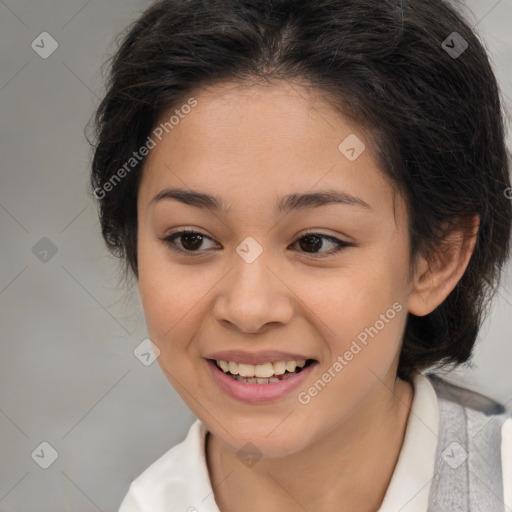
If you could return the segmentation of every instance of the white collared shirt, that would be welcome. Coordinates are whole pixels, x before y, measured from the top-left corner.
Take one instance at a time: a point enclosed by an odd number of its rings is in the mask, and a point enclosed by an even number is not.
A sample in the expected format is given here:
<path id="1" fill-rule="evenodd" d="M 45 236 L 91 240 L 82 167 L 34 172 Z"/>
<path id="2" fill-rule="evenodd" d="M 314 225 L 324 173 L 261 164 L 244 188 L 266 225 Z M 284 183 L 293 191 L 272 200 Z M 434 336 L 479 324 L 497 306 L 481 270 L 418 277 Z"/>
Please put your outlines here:
<path id="1" fill-rule="evenodd" d="M 185 439 L 165 453 L 132 482 L 118 512 L 220 512 L 215 500 L 207 468 L 205 449 L 206 428 L 198 418 L 191 426 Z M 439 414 L 436 393 L 428 378 L 417 372 L 413 379 L 414 395 L 408 419 L 403 445 L 384 499 L 378 512 L 427 512 L 430 489 L 434 473 L 439 424 Z M 512 417 L 503 424 L 501 449 L 503 468 L 504 501 L 512 512 Z"/>

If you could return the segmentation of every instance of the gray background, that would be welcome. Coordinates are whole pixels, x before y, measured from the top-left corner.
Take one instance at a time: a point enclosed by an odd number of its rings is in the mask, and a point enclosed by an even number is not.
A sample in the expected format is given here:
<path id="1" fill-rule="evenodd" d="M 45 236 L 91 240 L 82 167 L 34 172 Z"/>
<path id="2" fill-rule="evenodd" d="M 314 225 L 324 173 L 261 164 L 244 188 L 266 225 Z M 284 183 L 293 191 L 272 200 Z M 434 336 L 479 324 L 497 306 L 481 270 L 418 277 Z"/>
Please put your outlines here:
<path id="1" fill-rule="evenodd" d="M 135 286 L 128 295 L 119 278 L 118 265 L 103 246 L 94 205 L 86 193 L 91 151 L 82 133 L 104 90 L 100 66 L 114 49 L 115 36 L 151 2 L 139 0 L 49 0 L 42 2 L 23 0 L 0 0 L 0 76 L 1 154 L 0 221 L 1 236 L 0 265 L 0 318 L 3 335 L 0 367 L 0 512 L 116 511 L 131 481 L 155 460 L 183 438 L 194 418 L 155 363 L 147 367 L 132 352 L 148 336 Z M 512 410 L 511 333 L 512 298 L 511 263 L 482 332 L 472 367 L 453 371 L 449 378 L 499 400 Z M 512 93 L 512 0 L 490 1 L 472 0 L 470 19 L 485 40 L 510 110 Z M 42 59 L 30 45 L 43 31 L 49 32 L 60 46 L 48 59 Z M 59 456 L 47 470 L 40 467 L 52 452 L 40 443 L 48 442 Z M 46 257 L 33 247 L 50 250 Z"/>

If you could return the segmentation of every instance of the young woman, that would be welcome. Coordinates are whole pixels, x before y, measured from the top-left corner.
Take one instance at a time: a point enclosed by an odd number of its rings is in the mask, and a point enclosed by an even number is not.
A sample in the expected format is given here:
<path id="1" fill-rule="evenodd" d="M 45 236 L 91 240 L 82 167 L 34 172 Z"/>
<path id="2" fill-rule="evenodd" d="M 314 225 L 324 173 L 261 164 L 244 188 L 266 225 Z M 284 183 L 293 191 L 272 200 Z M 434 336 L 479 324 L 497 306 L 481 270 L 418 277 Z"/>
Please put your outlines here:
<path id="1" fill-rule="evenodd" d="M 160 367 L 197 419 L 183 442 L 169 450 L 132 483 L 119 512 L 348 511 L 352 512 L 501 511 L 512 506 L 512 423 L 502 407 L 447 384 L 424 370 L 469 360 L 489 300 L 499 284 L 500 272 L 509 254 L 512 217 L 511 188 L 498 86 L 481 43 L 458 12 L 441 0 L 384 1 L 380 0 L 158 0 L 130 28 L 113 59 L 107 93 L 98 110 L 91 182 L 106 243 L 136 277 L 148 329 Z"/>

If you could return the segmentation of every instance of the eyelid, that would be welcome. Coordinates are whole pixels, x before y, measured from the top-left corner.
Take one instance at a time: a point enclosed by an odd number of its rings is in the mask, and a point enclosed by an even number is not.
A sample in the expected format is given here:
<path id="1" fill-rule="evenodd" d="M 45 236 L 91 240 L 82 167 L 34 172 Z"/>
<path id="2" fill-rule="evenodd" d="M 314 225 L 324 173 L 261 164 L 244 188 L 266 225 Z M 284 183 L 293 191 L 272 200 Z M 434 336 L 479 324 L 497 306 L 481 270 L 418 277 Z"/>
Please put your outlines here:
<path id="1" fill-rule="evenodd" d="M 332 235 L 328 235 L 320 232 L 314 229 L 311 229 L 296 236 L 296 240 L 292 243 L 295 244 L 300 240 L 308 236 L 313 235 L 317 236 L 320 238 L 324 238 L 336 244 L 335 249 L 319 253 L 308 253 L 303 251 L 299 251 L 300 255 L 304 257 L 315 259 L 327 258 L 327 257 L 336 255 L 346 249 L 350 247 L 354 247 L 357 245 L 355 243 L 344 240 Z"/>
<path id="2" fill-rule="evenodd" d="M 166 246 L 175 252 L 185 255 L 195 257 L 204 255 L 206 251 L 189 251 L 183 250 L 175 246 L 174 240 L 185 234 L 196 234 L 215 242 L 215 240 L 202 232 L 198 229 L 182 228 L 177 231 L 167 235 L 159 239 L 166 245 Z"/>

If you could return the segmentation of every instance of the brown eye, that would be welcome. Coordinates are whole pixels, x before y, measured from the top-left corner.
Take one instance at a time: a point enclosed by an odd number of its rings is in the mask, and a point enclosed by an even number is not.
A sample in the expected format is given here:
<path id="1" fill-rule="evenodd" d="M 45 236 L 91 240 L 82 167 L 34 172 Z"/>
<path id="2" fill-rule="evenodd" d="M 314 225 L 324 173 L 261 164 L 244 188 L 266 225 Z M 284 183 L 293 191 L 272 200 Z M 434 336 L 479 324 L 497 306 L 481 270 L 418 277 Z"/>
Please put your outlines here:
<path id="1" fill-rule="evenodd" d="M 199 250 L 205 240 L 212 240 L 208 237 L 198 232 L 190 230 L 182 230 L 184 231 L 177 232 L 169 236 L 162 239 L 171 249 L 180 252 L 185 253 L 187 252 L 199 254 L 204 251 Z M 179 238 L 181 247 L 180 247 L 175 243 Z"/>
<path id="2" fill-rule="evenodd" d="M 308 235 L 300 239 L 300 247 L 307 252 L 309 248 L 315 252 L 323 246 L 323 238 L 315 235 Z"/>
<path id="3" fill-rule="evenodd" d="M 322 257 L 335 254 L 344 249 L 353 245 L 353 244 L 340 240 L 334 237 L 317 233 L 308 233 L 302 236 L 297 242 L 302 250 L 307 253 L 314 254 L 318 254 Z M 323 240 L 326 240 L 334 246 L 334 249 L 323 251 L 319 251 L 326 245 Z"/>
<path id="4" fill-rule="evenodd" d="M 203 239 L 202 235 L 197 233 L 188 233 L 181 235 L 181 243 L 183 247 L 187 250 L 195 251 L 201 246 Z"/>

